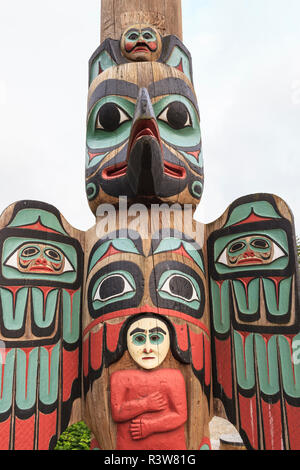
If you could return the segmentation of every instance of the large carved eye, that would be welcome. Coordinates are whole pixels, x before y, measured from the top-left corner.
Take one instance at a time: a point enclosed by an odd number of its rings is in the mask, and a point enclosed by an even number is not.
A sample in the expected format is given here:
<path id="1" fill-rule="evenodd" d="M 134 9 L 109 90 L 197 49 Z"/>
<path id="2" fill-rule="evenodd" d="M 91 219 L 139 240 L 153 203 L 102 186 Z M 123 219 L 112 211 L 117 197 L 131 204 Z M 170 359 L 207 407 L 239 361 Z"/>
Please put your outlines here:
<path id="1" fill-rule="evenodd" d="M 139 34 L 135 32 L 134 32 L 130 34 L 128 38 L 128 39 L 132 41 L 136 41 L 139 37 Z"/>
<path id="2" fill-rule="evenodd" d="M 252 239 L 250 244 L 253 249 L 256 250 L 266 250 L 270 249 L 271 246 L 269 242 L 264 238 L 257 238 L 253 240 Z"/>
<path id="3" fill-rule="evenodd" d="M 123 123 L 131 119 L 121 108 L 114 103 L 105 103 L 98 112 L 96 120 L 96 129 L 104 130 L 110 132 L 117 130 Z"/>
<path id="4" fill-rule="evenodd" d="M 132 337 L 132 341 L 136 346 L 140 346 L 146 344 L 146 342 L 147 338 L 145 334 L 141 333 L 137 333 Z"/>
<path id="5" fill-rule="evenodd" d="M 29 258 L 34 257 L 40 253 L 40 249 L 36 247 L 32 246 L 30 246 L 23 249 L 20 255 L 23 258 Z"/>
<path id="6" fill-rule="evenodd" d="M 192 281 L 187 277 L 183 275 L 179 274 L 174 274 L 169 277 L 160 288 L 159 290 L 173 296 L 188 302 L 191 302 L 195 300 L 199 301 L 200 300 Z"/>
<path id="7" fill-rule="evenodd" d="M 97 300 L 102 302 L 106 301 L 122 296 L 126 294 L 134 291 L 134 288 L 129 281 L 124 275 L 120 274 L 112 274 L 102 279 L 95 293 L 93 300 L 95 301 Z"/>
<path id="8" fill-rule="evenodd" d="M 229 248 L 228 250 L 230 254 L 234 254 L 242 250 L 246 247 L 246 243 L 243 241 L 240 241 L 233 243 Z"/>
<path id="9" fill-rule="evenodd" d="M 171 127 L 176 130 L 182 129 L 186 127 L 191 127 L 192 125 L 191 118 L 188 109 L 182 102 L 176 101 L 167 106 L 161 113 L 158 117 L 158 119 L 167 123 Z"/>
<path id="10" fill-rule="evenodd" d="M 152 40 L 150 39 L 154 40 L 156 38 L 149 32 L 144 32 L 143 34 L 143 38 L 146 40 Z"/>
<path id="11" fill-rule="evenodd" d="M 62 259 L 62 257 L 60 253 L 52 248 L 49 248 L 45 250 L 44 253 L 50 260 L 56 262 L 60 262 Z"/>

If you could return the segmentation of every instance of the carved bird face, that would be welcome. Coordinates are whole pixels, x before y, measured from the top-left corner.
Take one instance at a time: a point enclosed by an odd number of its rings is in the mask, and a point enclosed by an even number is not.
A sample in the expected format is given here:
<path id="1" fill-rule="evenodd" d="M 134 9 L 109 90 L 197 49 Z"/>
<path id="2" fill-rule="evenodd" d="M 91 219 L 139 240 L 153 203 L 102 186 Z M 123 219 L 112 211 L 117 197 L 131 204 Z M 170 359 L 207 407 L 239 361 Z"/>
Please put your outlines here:
<path id="1" fill-rule="evenodd" d="M 130 201 L 143 200 L 149 202 L 188 203 L 196 205 L 201 198 L 203 185 L 203 169 L 201 136 L 197 100 L 191 83 L 181 71 L 156 62 L 129 64 L 113 67 L 99 75 L 92 83 L 89 93 L 87 127 L 87 150 L 86 175 L 87 195 L 91 209 L 95 213 L 100 203 L 116 203 L 119 196 L 127 196 Z"/>

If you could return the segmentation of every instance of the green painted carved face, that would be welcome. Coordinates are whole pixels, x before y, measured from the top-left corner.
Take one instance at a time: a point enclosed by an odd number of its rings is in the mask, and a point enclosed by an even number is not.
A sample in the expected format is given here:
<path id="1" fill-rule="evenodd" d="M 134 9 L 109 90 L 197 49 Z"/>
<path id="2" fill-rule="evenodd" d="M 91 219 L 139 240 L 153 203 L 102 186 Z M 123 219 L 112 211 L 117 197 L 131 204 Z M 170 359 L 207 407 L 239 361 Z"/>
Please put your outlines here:
<path id="1" fill-rule="evenodd" d="M 258 235 L 253 237 L 249 236 L 244 238 L 237 239 L 231 242 L 227 248 L 226 257 L 228 265 L 237 266 L 241 265 L 268 264 L 274 260 L 275 243 L 270 238 Z M 277 253 L 280 249 L 279 246 L 276 255 L 278 258 L 281 253 Z M 283 256 L 282 249 L 281 252 Z"/>
<path id="2" fill-rule="evenodd" d="M 39 273 L 60 274 L 67 271 L 74 270 L 68 260 L 60 250 L 54 246 L 42 244 L 31 244 L 29 243 L 20 248 L 17 253 L 15 259 L 16 263 L 15 267 L 21 272 L 27 273 Z M 13 266 L 12 258 L 8 265 Z"/>
<path id="3" fill-rule="evenodd" d="M 137 63 L 111 68 L 109 72 L 104 72 L 93 81 L 89 95 L 89 108 L 87 124 L 87 149 L 86 174 L 87 194 L 91 208 L 95 212 L 99 204 L 105 202 L 115 202 L 119 196 L 126 196 L 132 200 L 144 198 L 156 201 L 197 204 L 201 198 L 203 186 L 203 168 L 201 135 L 197 102 L 192 85 L 182 72 L 158 63 Z"/>

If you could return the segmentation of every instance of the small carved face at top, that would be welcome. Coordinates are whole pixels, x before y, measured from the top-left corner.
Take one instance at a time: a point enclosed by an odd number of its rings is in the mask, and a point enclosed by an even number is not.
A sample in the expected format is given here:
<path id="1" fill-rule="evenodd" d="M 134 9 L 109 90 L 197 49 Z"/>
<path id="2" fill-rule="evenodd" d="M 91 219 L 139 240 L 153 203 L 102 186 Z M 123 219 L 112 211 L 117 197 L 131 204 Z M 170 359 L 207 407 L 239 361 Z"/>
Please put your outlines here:
<path id="1" fill-rule="evenodd" d="M 160 57 L 162 49 L 162 44 L 161 37 L 158 31 L 152 27 L 145 25 L 139 26 L 131 26 L 124 32 L 121 38 L 121 49 L 122 53 L 128 60 L 141 62 L 142 61 L 156 61 Z"/>
<path id="2" fill-rule="evenodd" d="M 168 329 L 165 323 L 155 318 L 146 317 L 138 320 L 131 325 L 127 333 L 127 345 L 129 353 L 135 362 L 144 369 L 150 370 L 158 367 L 165 359 L 170 348 L 170 337 Z"/>

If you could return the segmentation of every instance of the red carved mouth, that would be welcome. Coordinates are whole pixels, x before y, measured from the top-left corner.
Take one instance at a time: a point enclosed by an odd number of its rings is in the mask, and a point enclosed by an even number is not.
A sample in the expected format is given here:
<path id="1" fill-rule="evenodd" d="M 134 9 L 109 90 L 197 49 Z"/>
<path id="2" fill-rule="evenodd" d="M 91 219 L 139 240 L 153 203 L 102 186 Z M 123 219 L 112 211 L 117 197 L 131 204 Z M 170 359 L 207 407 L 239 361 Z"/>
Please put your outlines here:
<path id="1" fill-rule="evenodd" d="M 263 262 L 264 261 L 259 258 L 250 258 L 246 259 L 242 259 L 237 262 L 238 266 L 240 264 L 257 264 L 261 263 L 262 264 Z"/>
<path id="2" fill-rule="evenodd" d="M 120 164 L 105 168 L 102 172 L 102 177 L 107 180 L 108 180 L 121 177 L 126 175 L 127 169 L 127 163 L 120 163 Z"/>
<path id="3" fill-rule="evenodd" d="M 172 164 L 168 162 L 164 162 L 164 172 L 165 174 L 174 178 L 183 179 L 186 177 L 186 171 L 184 168 L 174 164 Z"/>
<path id="4" fill-rule="evenodd" d="M 154 357 L 144 357 L 141 359 L 146 360 L 152 360 L 156 358 Z"/>
<path id="5" fill-rule="evenodd" d="M 131 132 L 130 139 L 128 145 L 128 155 L 127 153 L 128 159 L 134 145 L 141 137 L 146 136 L 151 136 L 157 140 L 161 148 L 162 153 L 163 155 L 163 150 L 159 132 L 158 125 L 154 119 L 143 119 L 138 121 L 134 124 Z"/>
<path id="6" fill-rule="evenodd" d="M 140 52 L 149 52 L 149 49 L 146 47 L 139 46 L 137 47 L 133 50 L 133 53 Z"/>
<path id="7" fill-rule="evenodd" d="M 49 272 L 53 273 L 54 271 L 53 269 L 48 267 L 42 266 L 31 266 L 33 267 L 29 268 L 29 271 L 36 271 L 41 272 L 39 271 Z"/>

